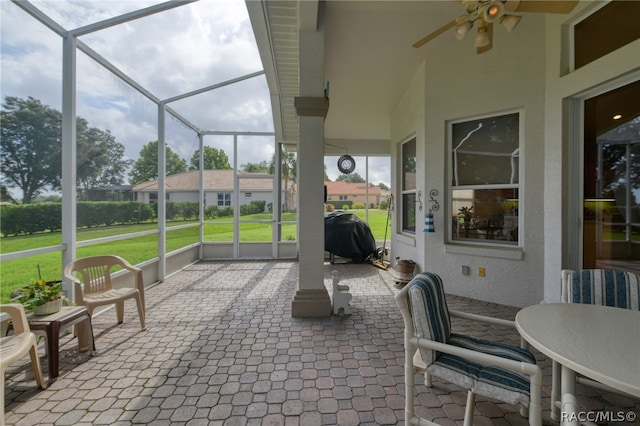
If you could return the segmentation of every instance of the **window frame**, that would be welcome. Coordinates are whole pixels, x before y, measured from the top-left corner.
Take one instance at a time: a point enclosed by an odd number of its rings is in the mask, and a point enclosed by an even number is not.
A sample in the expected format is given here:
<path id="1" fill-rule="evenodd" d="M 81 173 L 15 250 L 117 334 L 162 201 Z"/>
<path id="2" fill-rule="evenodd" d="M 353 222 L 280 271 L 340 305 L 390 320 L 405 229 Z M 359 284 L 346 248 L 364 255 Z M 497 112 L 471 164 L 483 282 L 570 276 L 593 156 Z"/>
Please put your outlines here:
<path id="1" fill-rule="evenodd" d="M 399 173 L 400 177 L 399 181 L 400 197 L 399 201 L 400 205 L 400 215 L 398 222 L 398 233 L 415 237 L 417 225 L 416 203 L 417 195 L 417 138 L 414 136 L 401 143 L 399 148 L 400 152 L 399 159 Z M 404 159 L 408 158 L 406 154 L 411 154 L 408 150 L 412 145 L 414 163 L 414 177 L 413 182 L 409 182 L 405 169 L 407 165 Z M 413 221 L 413 226 L 410 225 Z"/>
<path id="2" fill-rule="evenodd" d="M 524 111 L 520 109 L 513 109 L 490 114 L 480 115 L 447 121 L 448 177 L 448 208 L 450 213 L 447 217 L 448 243 L 456 245 L 473 245 L 496 248 L 522 248 L 524 231 L 523 225 L 524 211 L 524 201 L 523 182 L 525 161 L 524 156 Z M 514 114 L 517 114 L 518 129 L 517 133 L 518 141 L 518 146 L 510 155 L 513 169 L 513 159 L 517 158 L 515 165 L 518 172 L 514 183 L 512 172 L 511 182 L 495 182 L 480 184 L 471 184 L 465 183 L 456 185 L 456 168 L 454 150 L 460 147 L 459 141 L 454 141 L 454 126 L 458 124 L 504 117 Z M 516 202 L 505 200 L 505 205 L 510 205 L 515 213 L 515 224 L 512 215 L 504 215 L 504 221 L 498 232 L 490 233 L 492 219 L 490 215 L 484 215 L 474 220 L 487 221 L 486 230 L 478 231 L 479 235 L 474 238 L 460 235 L 460 227 L 463 219 L 459 214 L 460 200 L 455 191 L 470 191 L 472 198 L 471 204 L 476 207 L 477 195 L 472 191 L 502 191 L 500 190 L 515 191 L 517 195 Z M 510 229 L 509 234 L 503 228 L 508 221 L 516 230 Z M 495 156 L 508 156 L 507 153 Z M 479 151 L 476 155 L 483 155 Z M 459 143 L 456 148 L 455 143 Z"/>

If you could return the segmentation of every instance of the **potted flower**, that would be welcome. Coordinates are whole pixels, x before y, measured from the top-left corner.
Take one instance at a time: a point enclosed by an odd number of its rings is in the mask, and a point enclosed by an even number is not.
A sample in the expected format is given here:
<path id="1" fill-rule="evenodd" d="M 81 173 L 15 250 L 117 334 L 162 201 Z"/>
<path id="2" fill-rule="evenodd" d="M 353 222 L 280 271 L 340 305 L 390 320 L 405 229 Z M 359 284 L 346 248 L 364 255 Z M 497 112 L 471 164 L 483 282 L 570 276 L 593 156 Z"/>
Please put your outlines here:
<path id="1" fill-rule="evenodd" d="M 22 304 L 26 311 L 33 311 L 34 315 L 47 315 L 58 312 L 63 305 L 69 305 L 73 303 L 62 293 L 62 281 L 45 281 L 39 278 L 38 280 L 17 290 L 14 299 Z"/>

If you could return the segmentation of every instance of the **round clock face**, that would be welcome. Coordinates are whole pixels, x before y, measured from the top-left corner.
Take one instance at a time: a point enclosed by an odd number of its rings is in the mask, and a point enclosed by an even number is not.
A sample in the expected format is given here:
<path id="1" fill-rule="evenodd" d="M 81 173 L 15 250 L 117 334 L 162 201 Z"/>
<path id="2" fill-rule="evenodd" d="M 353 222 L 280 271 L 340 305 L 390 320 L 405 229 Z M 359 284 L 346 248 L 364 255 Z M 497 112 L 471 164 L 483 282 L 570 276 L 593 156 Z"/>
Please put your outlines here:
<path id="1" fill-rule="evenodd" d="M 356 165 L 354 160 L 351 156 L 347 155 L 342 155 L 338 160 L 338 168 L 342 173 L 346 174 L 350 174 L 354 170 Z"/>

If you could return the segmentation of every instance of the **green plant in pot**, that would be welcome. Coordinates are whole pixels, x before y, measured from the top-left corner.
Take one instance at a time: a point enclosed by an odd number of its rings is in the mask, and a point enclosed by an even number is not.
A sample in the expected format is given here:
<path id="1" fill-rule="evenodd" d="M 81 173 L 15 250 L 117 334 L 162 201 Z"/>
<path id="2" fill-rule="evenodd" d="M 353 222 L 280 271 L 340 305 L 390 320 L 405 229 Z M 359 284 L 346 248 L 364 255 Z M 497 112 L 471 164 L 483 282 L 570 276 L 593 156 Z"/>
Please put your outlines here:
<path id="1" fill-rule="evenodd" d="M 459 209 L 459 216 L 463 217 L 466 222 L 470 221 L 471 218 L 473 214 L 471 210 L 473 209 L 473 206 L 470 207 L 464 206 L 460 208 Z"/>
<path id="2" fill-rule="evenodd" d="M 13 299 L 23 305 L 26 311 L 32 311 L 37 315 L 45 315 L 57 312 L 63 306 L 73 305 L 73 302 L 62 292 L 62 281 L 46 281 L 40 278 L 36 281 L 25 286 L 17 290 L 13 293 Z"/>

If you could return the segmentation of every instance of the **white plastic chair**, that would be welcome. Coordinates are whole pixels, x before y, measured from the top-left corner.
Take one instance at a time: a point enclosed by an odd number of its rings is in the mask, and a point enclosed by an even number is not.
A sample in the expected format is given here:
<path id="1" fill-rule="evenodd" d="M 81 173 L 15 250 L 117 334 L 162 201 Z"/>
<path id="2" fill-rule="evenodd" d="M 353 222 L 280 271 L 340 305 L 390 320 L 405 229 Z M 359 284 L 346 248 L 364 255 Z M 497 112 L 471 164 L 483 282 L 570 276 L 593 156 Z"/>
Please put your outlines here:
<path id="1" fill-rule="evenodd" d="M 515 322 L 456 311 L 450 311 L 447 306 L 443 285 L 439 275 L 426 272 L 414 277 L 395 297 L 404 319 L 405 369 L 405 420 L 407 424 L 436 424 L 428 420 L 416 416 L 414 412 L 414 379 L 420 366 L 425 369 L 425 386 L 431 386 L 431 376 L 453 383 L 468 391 L 464 425 L 472 425 L 476 394 L 508 403 L 522 405 L 521 415 L 528 416 L 530 425 L 541 425 L 541 391 L 542 373 L 533 356 L 528 350 L 497 342 L 492 342 L 458 334 L 452 333 L 450 315 L 478 322 L 507 326 L 515 329 Z"/>
<path id="2" fill-rule="evenodd" d="M 142 271 L 132 265 L 121 257 L 113 255 L 104 255 L 77 259 L 69 263 L 64 270 L 64 276 L 75 284 L 76 304 L 86 306 L 91 316 L 96 307 L 101 306 L 115 304 L 118 323 L 122 323 L 124 318 L 124 301 L 128 299 L 135 299 L 142 330 L 145 330 L 145 313 L 144 290 Z M 131 272 L 131 287 L 114 288 L 112 284 L 112 270 L 118 266 Z"/>
<path id="3" fill-rule="evenodd" d="M 5 304 L 0 306 L 0 313 L 5 313 L 9 315 L 13 323 L 14 334 L 0 337 L 0 366 L 2 383 L 0 389 L 0 398 L 2 401 L 0 408 L 0 419 L 4 425 L 4 391 L 5 373 L 7 368 L 19 360 L 28 353 L 30 357 L 35 378 L 38 385 L 41 389 L 45 389 L 46 385 L 43 376 L 37 350 L 37 343 L 36 336 L 30 331 L 24 308 L 21 304 Z"/>

